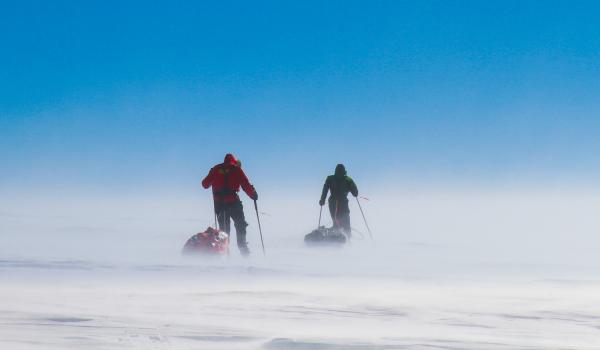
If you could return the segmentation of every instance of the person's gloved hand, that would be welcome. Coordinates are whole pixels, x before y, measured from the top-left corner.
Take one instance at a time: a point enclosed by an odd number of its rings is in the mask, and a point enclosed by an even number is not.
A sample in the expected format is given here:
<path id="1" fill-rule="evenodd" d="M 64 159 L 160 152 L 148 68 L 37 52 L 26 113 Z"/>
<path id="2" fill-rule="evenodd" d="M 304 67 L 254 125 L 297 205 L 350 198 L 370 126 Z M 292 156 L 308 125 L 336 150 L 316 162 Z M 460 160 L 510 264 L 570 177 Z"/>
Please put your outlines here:
<path id="1" fill-rule="evenodd" d="M 323 199 L 322 198 L 319 202 L 319 205 L 322 206 L 325 204 L 325 200 Z"/>
<path id="2" fill-rule="evenodd" d="M 255 201 L 258 200 L 258 195 L 256 190 L 254 190 L 254 192 L 251 198 Z"/>

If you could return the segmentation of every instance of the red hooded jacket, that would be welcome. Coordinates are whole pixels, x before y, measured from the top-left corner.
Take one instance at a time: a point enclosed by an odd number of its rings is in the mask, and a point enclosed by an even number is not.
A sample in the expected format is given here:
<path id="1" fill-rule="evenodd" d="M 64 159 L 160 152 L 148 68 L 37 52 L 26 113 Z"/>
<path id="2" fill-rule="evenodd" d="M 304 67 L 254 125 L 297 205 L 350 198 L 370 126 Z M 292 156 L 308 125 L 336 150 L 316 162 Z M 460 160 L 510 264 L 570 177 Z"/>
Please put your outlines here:
<path id="1" fill-rule="evenodd" d="M 250 183 L 247 177 L 241 168 L 238 166 L 236 158 L 232 154 L 227 154 L 225 157 L 224 162 L 213 167 L 202 181 L 202 186 L 206 189 L 212 186 L 213 195 L 215 202 L 230 203 L 240 200 L 238 194 L 240 186 L 249 197 L 253 198 L 255 194 L 255 189 Z"/>

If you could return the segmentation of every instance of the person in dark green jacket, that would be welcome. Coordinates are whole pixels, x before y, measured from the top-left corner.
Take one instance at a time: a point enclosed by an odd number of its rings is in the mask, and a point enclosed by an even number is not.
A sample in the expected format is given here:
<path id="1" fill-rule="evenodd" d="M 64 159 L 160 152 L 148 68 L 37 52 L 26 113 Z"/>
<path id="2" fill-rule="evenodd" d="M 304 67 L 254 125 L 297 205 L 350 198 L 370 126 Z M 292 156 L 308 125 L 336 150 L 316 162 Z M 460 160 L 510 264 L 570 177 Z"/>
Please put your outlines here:
<path id="1" fill-rule="evenodd" d="M 347 236 L 351 235 L 349 202 L 347 196 L 350 192 L 354 197 L 358 197 L 358 190 L 356 185 L 352 179 L 348 176 L 344 164 L 338 164 L 335 169 L 335 174 L 327 177 L 324 185 L 319 203 L 322 207 L 325 203 L 328 191 L 330 194 L 328 202 L 329 209 L 333 222 L 334 228 L 341 228 Z"/>

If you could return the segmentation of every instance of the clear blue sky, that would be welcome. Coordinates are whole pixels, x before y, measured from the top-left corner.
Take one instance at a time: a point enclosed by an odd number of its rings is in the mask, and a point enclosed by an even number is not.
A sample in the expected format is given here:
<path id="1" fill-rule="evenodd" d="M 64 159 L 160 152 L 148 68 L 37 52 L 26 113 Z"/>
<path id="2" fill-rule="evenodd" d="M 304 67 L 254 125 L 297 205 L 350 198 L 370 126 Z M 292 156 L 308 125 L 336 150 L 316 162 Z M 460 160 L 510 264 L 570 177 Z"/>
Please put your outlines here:
<path id="1" fill-rule="evenodd" d="M 397 185 L 439 183 L 509 183 L 515 180 L 596 183 L 600 170 L 600 6 L 597 2 L 549 1 L 274 1 L 270 2 L 192 1 L 13 1 L 0 4 L 0 188 L 185 189 L 193 185 L 229 150 L 240 156 L 254 181 L 264 187 L 292 189 L 321 182 L 338 162 L 345 162 L 358 183 L 394 181 Z"/>

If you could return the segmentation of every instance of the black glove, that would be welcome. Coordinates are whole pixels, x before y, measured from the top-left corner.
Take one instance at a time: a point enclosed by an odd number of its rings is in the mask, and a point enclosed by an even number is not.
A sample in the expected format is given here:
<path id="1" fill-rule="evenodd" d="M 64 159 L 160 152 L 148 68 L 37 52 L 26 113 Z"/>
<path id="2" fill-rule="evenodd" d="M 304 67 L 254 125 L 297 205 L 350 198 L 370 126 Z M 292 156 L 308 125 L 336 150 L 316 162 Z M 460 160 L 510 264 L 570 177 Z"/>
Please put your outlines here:
<path id="1" fill-rule="evenodd" d="M 319 202 L 319 205 L 322 206 L 325 204 L 325 199 L 321 199 Z"/>
<path id="2" fill-rule="evenodd" d="M 258 200 L 258 195 L 256 190 L 254 190 L 254 192 L 252 196 L 251 197 L 254 201 Z"/>

